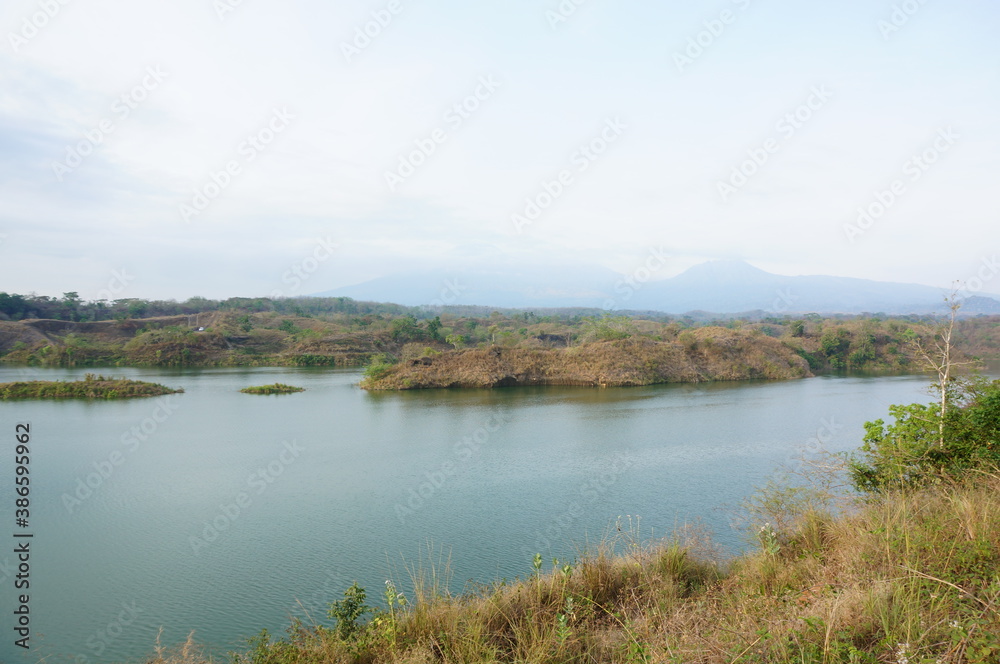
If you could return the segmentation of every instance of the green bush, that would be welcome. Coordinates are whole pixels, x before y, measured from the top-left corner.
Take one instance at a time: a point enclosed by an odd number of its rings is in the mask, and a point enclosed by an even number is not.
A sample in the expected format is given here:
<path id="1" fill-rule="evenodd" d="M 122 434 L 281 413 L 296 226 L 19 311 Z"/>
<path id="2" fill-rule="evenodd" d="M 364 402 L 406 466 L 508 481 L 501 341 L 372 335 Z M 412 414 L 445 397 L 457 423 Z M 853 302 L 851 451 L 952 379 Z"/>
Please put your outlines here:
<path id="1" fill-rule="evenodd" d="M 366 380 L 378 380 L 384 377 L 391 369 L 395 365 L 395 360 L 390 355 L 383 353 L 372 356 L 370 363 L 365 367 L 363 375 Z"/>
<path id="2" fill-rule="evenodd" d="M 393 341 L 400 343 L 413 340 L 419 340 L 425 337 L 424 331 L 417 324 L 416 319 L 412 316 L 403 316 L 392 321 L 390 325 L 391 330 L 390 334 Z"/>
<path id="3" fill-rule="evenodd" d="M 298 392 L 302 392 L 305 388 L 279 383 L 275 383 L 270 385 L 254 386 L 241 389 L 241 393 L 270 395 L 271 394 L 282 394 Z"/>
<path id="4" fill-rule="evenodd" d="M 850 334 L 847 330 L 841 328 L 839 329 L 827 329 L 823 334 L 820 340 L 820 348 L 822 353 L 829 361 L 831 368 L 838 369 L 845 368 L 848 360 L 847 355 L 851 343 Z"/>
<path id="5" fill-rule="evenodd" d="M 362 630 L 363 624 L 359 622 L 365 614 L 372 613 L 373 609 L 366 604 L 366 591 L 355 582 L 344 593 L 344 599 L 332 602 L 329 607 L 328 616 L 336 621 L 336 631 L 339 638 L 345 641 L 349 641 L 355 638 Z"/>
<path id="6" fill-rule="evenodd" d="M 893 488 L 908 488 L 923 485 L 937 478 L 962 476 L 972 470 L 1000 465 L 1000 380 L 977 379 L 957 382 L 949 389 L 948 404 L 942 423 L 940 404 L 893 405 L 888 409 L 895 421 L 887 426 L 883 419 L 865 423 L 866 434 L 860 452 L 851 458 L 850 471 L 853 485 L 864 493 L 881 493 Z"/>
<path id="7" fill-rule="evenodd" d="M 635 325 L 630 317 L 622 315 L 616 316 L 606 314 L 600 317 L 585 317 L 583 320 L 584 338 L 588 340 L 606 341 L 629 338 L 636 333 Z"/>

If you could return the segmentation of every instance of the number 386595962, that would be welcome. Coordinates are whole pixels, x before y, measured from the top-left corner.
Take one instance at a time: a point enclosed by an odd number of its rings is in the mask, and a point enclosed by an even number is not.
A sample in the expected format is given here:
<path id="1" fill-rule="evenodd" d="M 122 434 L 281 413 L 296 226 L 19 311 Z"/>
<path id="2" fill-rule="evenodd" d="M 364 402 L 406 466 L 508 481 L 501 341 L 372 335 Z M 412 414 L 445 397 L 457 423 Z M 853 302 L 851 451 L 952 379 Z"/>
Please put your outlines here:
<path id="1" fill-rule="evenodd" d="M 16 509 L 16 519 L 27 519 L 29 515 L 28 510 L 30 503 L 29 497 L 30 491 L 29 467 L 30 459 L 30 424 L 21 423 L 16 425 L 15 436 L 17 443 L 15 451 L 15 461 L 16 465 L 15 474 L 16 493 L 18 497 L 15 501 Z"/>

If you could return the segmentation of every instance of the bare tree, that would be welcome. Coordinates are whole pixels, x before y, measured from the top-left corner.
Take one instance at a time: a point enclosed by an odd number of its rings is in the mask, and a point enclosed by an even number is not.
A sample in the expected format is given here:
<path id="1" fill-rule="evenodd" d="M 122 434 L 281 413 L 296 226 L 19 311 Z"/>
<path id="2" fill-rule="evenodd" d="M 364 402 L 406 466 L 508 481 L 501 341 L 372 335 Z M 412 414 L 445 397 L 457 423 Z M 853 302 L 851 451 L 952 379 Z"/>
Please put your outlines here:
<path id="1" fill-rule="evenodd" d="M 939 377 L 936 387 L 940 393 L 939 447 L 944 447 L 944 438 L 945 418 L 949 405 L 953 375 L 957 367 L 976 364 L 975 360 L 955 361 L 956 353 L 953 342 L 953 338 L 957 316 L 962 304 L 958 296 L 959 287 L 957 283 L 945 300 L 949 310 L 947 323 L 943 324 L 928 345 L 918 337 L 913 342 L 915 349 L 927 368 L 935 371 Z"/>

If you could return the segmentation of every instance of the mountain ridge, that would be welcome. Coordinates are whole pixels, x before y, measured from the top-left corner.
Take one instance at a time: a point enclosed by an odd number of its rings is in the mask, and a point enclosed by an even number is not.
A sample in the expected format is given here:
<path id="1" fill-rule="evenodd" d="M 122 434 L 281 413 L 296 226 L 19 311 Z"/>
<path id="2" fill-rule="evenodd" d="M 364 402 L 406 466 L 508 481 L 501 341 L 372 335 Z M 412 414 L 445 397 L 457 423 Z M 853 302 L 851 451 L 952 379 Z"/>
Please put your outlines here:
<path id="1" fill-rule="evenodd" d="M 889 314 L 931 314 L 945 311 L 946 289 L 923 285 L 821 275 L 786 276 L 770 273 L 741 260 L 716 260 L 698 264 L 675 276 L 652 282 L 646 272 L 637 271 L 628 277 L 601 267 L 514 267 L 498 265 L 451 271 L 437 270 L 384 276 L 351 286 L 313 294 L 318 297 L 344 296 L 359 300 L 392 302 L 410 306 L 476 305 L 503 308 L 556 308 L 573 307 L 598 308 L 610 311 L 643 310 L 680 314 L 701 310 L 725 315 L 758 310 L 775 314 L 817 313 L 824 314 L 884 313 Z M 963 298 L 963 314 L 1000 314 L 1000 295 L 977 293 Z"/>

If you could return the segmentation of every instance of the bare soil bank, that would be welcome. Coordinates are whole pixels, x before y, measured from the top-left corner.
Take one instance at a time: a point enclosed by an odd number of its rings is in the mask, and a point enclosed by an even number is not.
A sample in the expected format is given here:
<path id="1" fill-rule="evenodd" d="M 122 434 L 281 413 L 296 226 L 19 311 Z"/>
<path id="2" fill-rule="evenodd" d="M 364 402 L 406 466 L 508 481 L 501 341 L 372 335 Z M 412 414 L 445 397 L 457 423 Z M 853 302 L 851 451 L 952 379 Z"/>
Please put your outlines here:
<path id="1" fill-rule="evenodd" d="M 527 385 L 636 386 L 662 383 L 802 378 L 812 375 L 806 360 L 778 340 L 748 332 L 713 327 L 695 330 L 687 343 L 676 341 L 658 341 L 641 337 L 591 343 L 568 348 L 534 349 L 496 347 L 455 351 L 427 356 L 370 371 L 361 387 L 372 390 L 393 390 L 454 387 L 467 388 L 484 388 Z"/>

